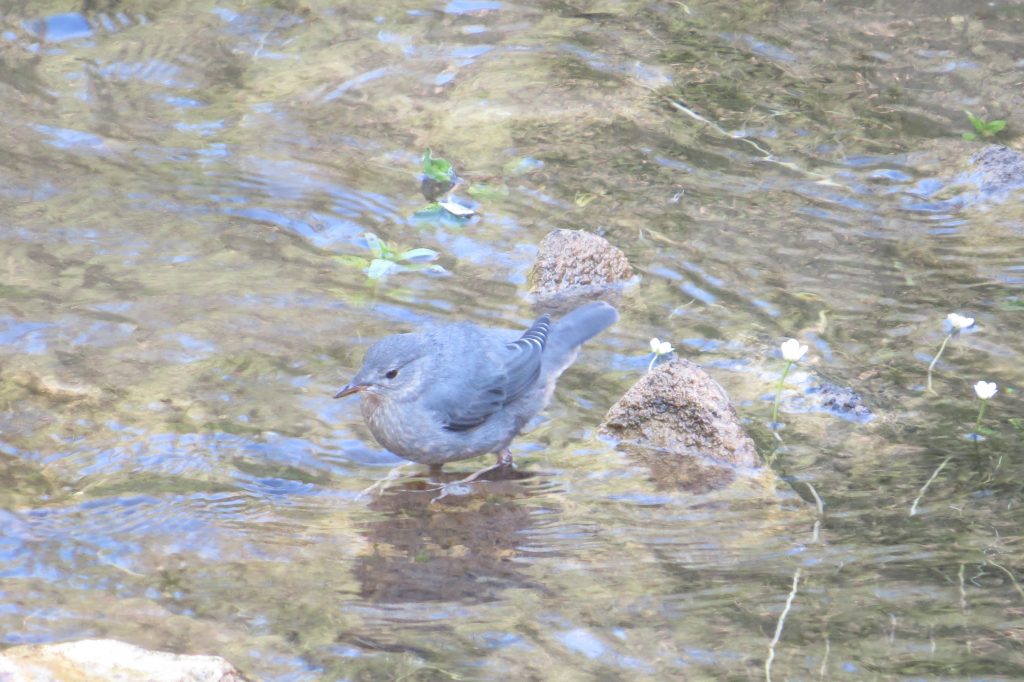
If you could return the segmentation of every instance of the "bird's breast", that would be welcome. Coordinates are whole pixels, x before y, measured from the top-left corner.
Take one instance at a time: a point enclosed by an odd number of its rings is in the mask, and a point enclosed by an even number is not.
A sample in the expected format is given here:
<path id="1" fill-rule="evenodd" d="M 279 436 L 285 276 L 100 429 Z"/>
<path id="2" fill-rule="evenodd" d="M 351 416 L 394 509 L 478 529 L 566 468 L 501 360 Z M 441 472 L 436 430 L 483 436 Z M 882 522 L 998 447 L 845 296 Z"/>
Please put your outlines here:
<path id="1" fill-rule="evenodd" d="M 366 401 L 368 396 L 364 395 L 361 410 L 367 425 L 379 443 L 394 454 L 423 464 L 439 464 L 495 451 L 515 434 L 509 429 L 495 430 L 489 422 L 468 431 L 448 431 L 437 414 L 425 409 L 415 401 L 394 400 L 375 396 L 374 402 Z"/>
<path id="2" fill-rule="evenodd" d="M 430 428 L 430 424 L 424 420 L 414 404 L 386 399 L 376 395 L 364 395 L 361 410 L 366 423 L 375 437 L 385 448 L 398 455 L 408 457 L 420 450 L 420 444 Z"/>

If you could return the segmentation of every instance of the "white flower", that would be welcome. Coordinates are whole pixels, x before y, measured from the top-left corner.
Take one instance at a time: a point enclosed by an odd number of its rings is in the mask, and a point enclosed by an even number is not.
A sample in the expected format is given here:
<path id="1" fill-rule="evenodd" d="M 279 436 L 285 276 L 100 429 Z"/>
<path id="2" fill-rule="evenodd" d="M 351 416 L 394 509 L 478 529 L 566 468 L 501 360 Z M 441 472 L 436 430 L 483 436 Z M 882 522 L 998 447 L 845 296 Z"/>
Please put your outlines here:
<path id="1" fill-rule="evenodd" d="M 806 354 L 808 347 L 799 343 L 796 339 L 789 339 L 781 344 L 782 357 L 789 362 L 797 362 Z"/>
<path id="2" fill-rule="evenodd" d="M 651 352 L 658 356 L 665 355 L 674 351 L 674 349 L 668 341 L 661 341 L 657 338 L 652 338 L 650 341 Z"/>
<path id="3" fill-rule="evenodd" d="M 993 397 L 997 391 L 997 384 L 993 382 L 978 381 L 974 386 L 975 393 L 982 400 L 987 400 Z"/>
<path id="4" fill-rule="evenodd" d="M 955 331 L 960 331 L 972 326 L 976 322 L 974 318 L 962 316 L 956 313 L 950 313 L 945 320 L 952 326 Z"/>

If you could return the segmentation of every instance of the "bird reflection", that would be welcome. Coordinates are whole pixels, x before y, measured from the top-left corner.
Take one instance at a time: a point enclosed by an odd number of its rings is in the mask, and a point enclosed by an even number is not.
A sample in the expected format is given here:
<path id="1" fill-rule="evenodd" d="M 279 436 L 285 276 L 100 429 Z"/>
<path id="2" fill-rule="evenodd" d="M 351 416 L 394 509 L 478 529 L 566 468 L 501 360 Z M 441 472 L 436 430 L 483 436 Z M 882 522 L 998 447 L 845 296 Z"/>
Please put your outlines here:
<path id="1" fill-rule="evenodd" d="M 540 493 L 537 474 L 504 468 L 489 472 L 486 477 L 438 499 L 438 486 L 459 478 L 459 474 L 442 474 L 430 478 L 399 479 L 370 501 L 369 508 L 378 514 L 364 527 L 370 550 L 358 559 L 353 573 L 360 582 L 362 597 L 370 601 L 394 603 L 444 601 L 487 601 L 495 599 L 506 588 L 530 586 L 519 560 L 529 553 L 520 548 L 525 541 L 524 533 L 534 525 L 534 508 L 521 504 L 520 499 Z"/>

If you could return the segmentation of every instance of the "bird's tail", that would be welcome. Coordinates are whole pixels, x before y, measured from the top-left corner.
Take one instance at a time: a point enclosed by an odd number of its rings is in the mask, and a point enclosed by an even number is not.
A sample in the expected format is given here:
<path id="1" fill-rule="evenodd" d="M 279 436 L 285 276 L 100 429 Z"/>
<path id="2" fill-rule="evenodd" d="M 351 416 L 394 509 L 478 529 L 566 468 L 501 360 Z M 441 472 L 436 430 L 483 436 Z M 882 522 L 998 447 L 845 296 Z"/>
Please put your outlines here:
<path id="1" fill-rule="evenodd" d="M 602 301 L 596 301 L 577 308 L 559 319 L 553 326 L 549 334 L 545 351 L 545 362 L 555 366 L 561 366 L 571 361 L 577 348 L 584 343 L 609 327 L 617 321 L 619 316 L 615 308 Z"/>

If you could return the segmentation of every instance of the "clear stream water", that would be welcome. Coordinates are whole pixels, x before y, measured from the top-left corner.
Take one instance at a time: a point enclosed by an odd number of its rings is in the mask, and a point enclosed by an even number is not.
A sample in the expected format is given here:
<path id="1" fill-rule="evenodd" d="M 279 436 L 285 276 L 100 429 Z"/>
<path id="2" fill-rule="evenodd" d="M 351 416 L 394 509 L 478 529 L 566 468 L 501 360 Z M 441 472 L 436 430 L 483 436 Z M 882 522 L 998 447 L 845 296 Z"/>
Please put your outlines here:
<path id="1" fill-rule="evenodd" d="M 107 636 L 162 650 L 222 655 L 252 676 L 270 680 L 367 679 L 1019 679 L 1024 677 L 1024 545 L 1021 524 L 1024 335 L 1024 212 L 1021 190 L 981 191 L 961 175 L 983 142 L 963 142 L 967 111 L 1009 123 L 998 139 L 1014 146 L 1024 103 L 1024 10 L 1014 2 L 317 2 L 5 3 L 0 52 L 0 645 Z M 410 467 L 382 496 L 357 496 L 399 462 L 372 441 L 353 401 L 332 401 L 374 339 L 434 319 L 523 326 L 535 315 L 524 294 L 537 243 L 553 227 L 596 230 L 625 251 L 643 279 L 621 302 L 622 322 L 587 347 L 535 429 L 514 444 L 521 474 L 431 503 L 422 471 Z M 604 412 L 645 371 L 649 338 L 667 339 L 724 385 L 771 468 L 767 477 L 695 493 L 595 436 Z M 467 222 L 420 217 L 419 157 L 429 146 L 486 195 L 457 194 L 479 212 Z M 448 275 L 402 272 L 381 283 L 366 279 L 367 231 L 401 248 L 434 248 Z M 784 338 L 798 337 L 811 351 L 788 379 L 778 440 L 767 427 Z M 824 382 L 856 391 L 874 417 L 857 420 L 816 407 L 812 389 Z M 926 367 L 946 334 L 942 320 L 953 311 L 977 317 L 976 328 L 950 341 L 925 392 Z M 1000 384 L 983 421 L 985 441 L 971 441 L 979 378 Z M 912 516 L 910 506 L 943 461 Z"/>

